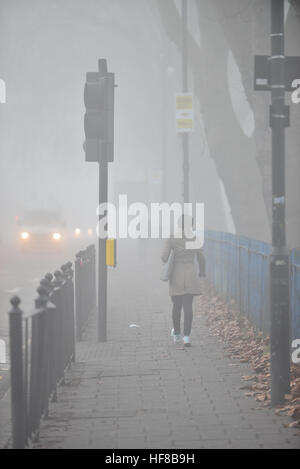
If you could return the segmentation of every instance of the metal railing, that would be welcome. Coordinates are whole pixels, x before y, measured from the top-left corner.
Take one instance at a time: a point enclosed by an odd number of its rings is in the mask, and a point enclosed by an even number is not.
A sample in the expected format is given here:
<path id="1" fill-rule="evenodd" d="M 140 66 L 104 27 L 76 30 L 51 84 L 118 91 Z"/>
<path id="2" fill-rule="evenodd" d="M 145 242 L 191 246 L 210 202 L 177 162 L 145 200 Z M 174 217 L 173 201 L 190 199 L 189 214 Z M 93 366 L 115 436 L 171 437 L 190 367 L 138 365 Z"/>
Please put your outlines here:
<path id="1" fill-rule="evenodd" d="M 96 250 L 94 245 L 90 245 L 85 251 L 81 251 L 77 254 L 75 264 L 75 281 L 76 303 L 76 337 L 78 341 L 81 341 L 85 330 L 88 323 L 88 319 L 91 313 L 95 310 L 96 304 Z"/>
<path id="2" fill-rule="evenodd" d="M 10 336 L 11 382 L 13 447 L 17 449 L 24 448 L 29 440 L 35 437 L 42 417 L 47 415 L 49 402 L 57 398 L 57 385 L 64 379 L 64 371 L 75 359 L 74 316 L 74 293 L 72 263 L 68 263 L 62 267 L 62 271 L 56 271 L 54 277 L 50 273 L 42 280 L 38 289 L 38 297 L 35 301 L 35 311 L 30 315 L 26 317 L 20 308 L 21 300 L 15 296 L 11 301 L 12 309 L 9 314 Z"/>
<path id="3" fill-rule="evenodd" d="M 12 308 L 9 314 L 10 347 L 11 391 L 12 423 L 12 442 L 14 450 L 25 448 L 29 441 L 37 440 L 41 418 L 48 416 L 49 403 L 57 400 L 57 387 L 64 382 L 65 372 L 75 360 L 75 335 L 81 338 L 82 331 L 87 322 L 89 314 L 95 306 L 96 296 L 95 246 L 90 246 L 87 250 L 80 252 L 76 257 L 75 267 L 76 273 L 74 288 L 72 262 L 63 265 L 54 275 L 48 274 L 42 279 L 37 290 L 39 296 L 35 301 L 35 308 L 32 314 L 26 316 L 20 308 L 21 300 L 15 296 L 11 301 Z"/>
<path id="4" fill-rule="evenodd" d="M 212 231 L 207 231 L 205 237 L 205 243 L 204 247 L 207 265 L 207 276 L 215 291 L 227 302 L 234 301 L 242 313 L 246 315 L 253 325 L 266 334 L 269 334 L 270 326 L 269 283 L 269 257 L 271 250 L 271 245 L 267 243 L 232 234 Z M 293 338 L 300 338 L 300 253 L 294 250 L 290 254 L 291 272 L 290 276 L 291 314 L 291 326 Z"/>

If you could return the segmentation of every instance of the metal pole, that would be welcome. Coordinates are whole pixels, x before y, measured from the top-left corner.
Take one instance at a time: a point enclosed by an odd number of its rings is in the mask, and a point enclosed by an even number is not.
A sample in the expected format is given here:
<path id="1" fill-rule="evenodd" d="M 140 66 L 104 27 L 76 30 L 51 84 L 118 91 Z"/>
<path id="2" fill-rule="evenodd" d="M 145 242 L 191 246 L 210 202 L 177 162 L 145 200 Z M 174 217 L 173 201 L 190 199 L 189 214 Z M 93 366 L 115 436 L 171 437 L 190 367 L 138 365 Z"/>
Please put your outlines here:
<path id="1" fill-rule="evenodd" d="M 25 432 L 25 407 L 26 403 L 24 397 L 23 364 L 23 331 L 22 318 L 23 314 L 19 307 L 20 303 L 20 299 L 18 297 L 14 297 L 11 301 L 12 309 L 9 315 L 10 339 L 11 378 L 11 399 L 12 423 L 13 449 L 24 449 L 26 439 Z"/>
<path id="2" fill-rule="evenodd" d="M 167 59 L 165 54 L 163 54 L 162 59 L 162 118 L 162 182 L 162 201 L 166 203 L 166 197 L 167 193 L 166 188 L 166 184 L 167 180 L 166 176 L 167 166 L 167 160 L 166 162 L 167 156 Z"/>
<path id="3" fill-rule="evenodd" d="M 99 342 L 106 342 L 107 338 L 107 277 L 106 254 L 106 239 L 99 237 L 98 268 L 98 338 Z M 99 165 L 99 204 L 107 203 L 108 199 L 108 163 L 106 158 L 103 158 Z M 106 216 L 106 212 L 104 215 L 99 217 L 99 221 Z"/>
<path id="4" fill-rule="evenodd" d="M 271 0 L 271 46 L 270 67 L 272 103 L 270 115 L 272 131 L 272 241 L 273 248 L 270 258 L 270 297 L 271 319 L 271 404 L 275 406 L 282 403 L 285 395 L 290 389 L 290 343 L 289 292 L 289 257 L 286 246 L 285 205 L 286 201 L 285 190 L 285 133 L 287 110 L 285 103 L 285 61 L 284 38 L 284 0 Z"/>
<path id="5" fill-rule="evenodd" d="M 183 93 L 188 93 L 188 20 L 188 11 L 187 0 L 182 0 L 182 89 Z M 189 137 L 187 133 L 182 134 L 183 148 L 183 199 L 185 203 L 189 202 L 189 150 Z"/>

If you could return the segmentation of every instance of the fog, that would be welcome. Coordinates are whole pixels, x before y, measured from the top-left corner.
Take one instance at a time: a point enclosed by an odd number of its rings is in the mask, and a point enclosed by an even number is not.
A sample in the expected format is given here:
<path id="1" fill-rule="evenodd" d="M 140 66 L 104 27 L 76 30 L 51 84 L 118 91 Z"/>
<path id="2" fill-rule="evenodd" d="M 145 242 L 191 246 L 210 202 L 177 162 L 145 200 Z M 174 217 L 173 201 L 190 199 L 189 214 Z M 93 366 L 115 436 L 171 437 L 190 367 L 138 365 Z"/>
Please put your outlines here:
<path id="1" fill-rule="evenodd" d="M 14 236 L 15 216 L 21 216 L 31 204 L 57 207 L 70 227 L 82 226 L 95 228 L 97 199 L 97 165 L 85 163 L 82 146 L 84 141 L 83 122 L 84 111 L 83 92 L 86 72 L 96 70 L 98 58 L 107 57 L 110 70 L 116 73 L 115 144 L 115 162 L 110 165 L 110 197 L 135 186 L 143 188 L 141 195 L 136 188 L 133 198 L 174 201 L 180 199 L 182 192 L 182 159 L 181 136 L 175 133 L 175 94 L 181 90 L 181 57 L 177 39 L 173 35 L 174 19 L 165 17 L 170 11 L 154 1 L 126 1 L 126 7 L 118 1 L 88 1 L 83 8 L 81 1 L 1 1 L 1 76 L 7 87 L 7 103 L 1 106 L 1 185 L 2 241 Z M 260 11 L 255 2 L 247 9 L 236 10 L 235 2 L 230 2 L 231 13 L 224 17 L 223 31 L 219 31 L 214 43 L 209 36 L 205 42 L 206 25 L 216 28 L 217 21 L 212 21 L 212 15 L 222 15 L 214 6 L 203 8 L 204 13 L 199 21 L 197 3 L 190 1 L 189 16 L 190 47 L 189 52 L 189 89 L 195 93 L 195 131 L 190 135 L 191 199 L 206 203 L 206 228 L 234 232 L 270 240 L 269 213 L 270 172 L 260 141 L 268 137 L 267 123 L 262 124 L 256 110 L 267 103 L 267 97 L 252 91 L 252 72 L 239 69 L 240 53 L 225 30 L 234 19 L 234 11 L 241 15 L 241 24 L 248 25 L 244 35 L 249 34 L 249 21 Z M 220 162 L 222 152 L 231 152 L 227 134 L 235 125 L 235 131 L 243 134 L 241 156 L 237 161 L 229 155 Z M 290 238 L 293 244 L 298 232 L 293 181 L 288 188 L 292 193 L 288 207 Z M 268 47 L 267 37 L 257 38 L 252 27 L 254 52 L 265 53 Z M 248 172 L 250 185 L 245 195 L 230 192 L 240 188 L 237 178 L 243 181 L 244 171 Z M 218 101 L 223 109 L 226 97 L 231 108 L 222 132 L 222 121 L 227 115 L 217 114 Z M 213 85 L 201 70 L 204 65 L 217 68 Z M 199 86 L 211 93 L 208 104 L 201 102 Z M 299 171 L 291 155 L 291 179 Z M 297 40 L 288 36 L 288 49 L 292 51 Z M 228 40 L 227 52 L 219 47 L 222 37 Z M 240 209 L 233 206 L 241 195 L 244 200 Z M 286 16 L 290 13 L 290 23 L 294 20 L 287 1 Z M 243 208 L 247 213 L 246 220 L 239 222 Z M 225 59 L 226 63 L 221 76 L 218 67 Z M 264 46 L 255 51 L 255 40 Z M 175 14 L 179 12 L 179 2 L 175 2 Z M 208 115 L 207 105 L 211 107 L 212 117 Z M 262 208 L 254 214 L 257 203 Z M 230 176 L 236 168 L 236 179 Z M 234 35 L 240 31 L 235 25 Z M 201 84 L 196 78 L 200 72 Z M 261 16 L 268 14 L 265 8 Z"/>
<path id="2" fill-rule="evenodd" d="M 216 393 L 226 388 L 230 400 L 237 390 L 227 381 L 228 367 L 239 366 L 222 362 L 228 356 L 217 344 L 225 335 L 232 311 L 247 318 L 247 327 L 261 330 L 260 340 L 269 335 L 272 313 L 269 303 L 269 268 L 267 262 L 275 237 L 273 224 L 277 205 L 284 206 L 278 226 L 282 236 L 283 254 L 290 257 L 293 272 L 286 270 L 291 282 L 291 321 L 294 340 L 299 332 L 299 259 L 296 251 L 300 245 L 300 187 L 299 132 L 300 106 L 285 92 L 285 103 L 290 109 L 290 126 L 285 129 L 285 168 L 281 159 L 285 193 L 277 195 L 272 187 L 272 153 L 276 152 L 270 121 L 271 87 L 268 92 L 255 90 L 254 56 L 270 54 L 270 0 L 187 0 L 187 30 L 184 36 L 183 0 L 0 0 L 0 78 L 6 84 L 6 100 L 0 106 L 0 339 L 9 344 L 8 312 L 12 295 L 20 295 L 25 313 L 33 312 L 38 282 L 48 272 L 53 272 L 69 260 L 74 264 L 76 254 L 81 251 L 76 266 L 96 262 L 96 271 L 89 279 L 99 284 L 98 301 L 86 314 L 84 335 L 77 342 L 80 366 L 70 379 L 104 369 L 108 376 L 126 377 L 128 384 L 125 391 L 128 407 L 120 398 L 113 411 L 136 411 L 131 393 L 146 394 L 151 402 L 154 385 L 146 380 L 145 389 L 138 391 L 128 377 L 144 372 L 160 374 L 161 394 L 179 389 L 182 395 L 193 385 L 186 405 L 195 419 L 195 394 L 201 386 L 210 393 L 217 416 L 223 413 L 222 397 Z M 204 204 L 206 243 L 185 258 L 175 239 L 123 239 L 116 235 L 117 262 L 107 268 L 107 255 L 97 237 L 99 193 L 99 163 L 85 161 L 84 90 L 88 72 L 98 72 L 98 59 L 107 59 L 108 71 L 115 73 L 114 140 L 114 161 L 108 163 L 108 201 L 118 207 L 119 195 L 127 195 L 128 204 L 143 203 L 150 210 L 151 204 Z M 284 4 L 285 52 L 287 56 L 299 56 L 299 3 L 286 0 Z M 198 296 L 194 303 L 196 355 L 190 361 L 177 355 L 172 343 L 184 339 L 180 351 L 190 344 L 188 309 L 193 316 L 192 304 L 176 302 L 175 297 Z M 99 319 L 105 299 L 106 272 L 108 271 L 108 351 L 99 345 Z M 177 394 L 166 411 L 167 420 L 184 413 Z M 191 94 L 192 119 L 188 105 L 181 111 L 177 104 L 186 91 Z M 192 266 L 194 253 L 198 256 L 199 272 L 176 272 L 181 261 L 183 270 Z M 161 283 L 163 261 L 167 267 L 173 254 L 174 270 Z M 186 313 L 183 336 L 178 333 L 178 308 Z M 102 252 L 99 264 L 86 249 L 92 243 Z M 193 129 L 186 132 L 179 131 L 179 113 L 183 121 L 191 120 Z M 222 321 L 223 329 L 206 328 L 215 321 L 207 317 L 208 311 Z M 2 395 L 9 389 L 9 376 L 5 375 L 5 392 L 0 390 L 0 418 Z M 149 228 L 151 223 L 141 218 L 137 229 Z M 194 385 L 187 374 L 192 369 L 198 373 Z M 181 219 L 170 232 L 183 229 L 185 221 Z M 46 296 L 51 301 L 51 287 L 60 288 L 55 279 Z M 152 405 L 158 414 L 164 399 Z M 197 368 L 199 356 L 207 373 Z M 287 299 L 290 290 L 286 279 L 286 291 L 281 297 Z M 79 296 L 75 282 L 75 313 Z M 222 382 L 219 390 L 210 387 L 212 383 Z M 270 344 L 261 342 L 262 355 Z M 188 381 L 175 387 L 183 375 Z M 72 281 L 70 271 L 65 276 L 65 281 Z M 239 369 L 241 376 L 253 371 Z M 268 403 L 269 388 L 264 381 Z M 50 245 L 43 245 L 46 235 Z M 106 396 L 114 392 L 108 387 Z M 130 213 L 128 223 L 135 217 Z"/>
<path id="3" fill-rule="evenodd" d="M 147 199 L 162 200 L 162 177 L 163 159 L 166 158 L 170 173 L 165 175 L 167 200 L 181 200 L 181 138 L 175 132 L 175 93 L 181 90 L 181 60 L 178 51 L 164 36 L 160 19 L 153 3 L 128 1 L 125 8 L 118 2 L 86 2 L 84 8 L 81 1 L 40 1 L 1 1 L 1 75 L 7 84 L 7 103 L 1 107 L 1 188 L 2 226 L 1 235 L 3 240 L 13 236 L 15 218 L 33 205 L 58 207 L 69 226 L 95 227 L 96 219 L 98 165 L 85 163 L 82 146 L 84 141 L 83 122 L 84 111 L 83 92 L 85 73 L 96 69 L 98 58 L 108 57 L 109 69 L 115 72 L 117 84 L 115 118 L 115 161 L 110 168 L 110 197 L 118 193 L 118 184 L 124 190 L 134 186 L 143 188 L 142 193 L 135 193 L 133 197 L 143 200 L 146 192 Z M 226 202 L 226 195 L 221 189 L 215 167 L 206 144 L 201 113 L 199 104 L 195 131 L 191 138 L 191 173 L 197 172 L 200 176 L 192 180 L 192 190 L 197 200 L 208 203 L 211 209 L 207 211 L 207 220 L 211 228 L 225 229 L 231 221 Z M 237 88 L 235 103 L 242 120 L 247 118 L 241 90 Z M 235 70 L 229 69 L 234 87 L 238 78 Z M 139 21 L 144 14 L 146 22 Z"/>

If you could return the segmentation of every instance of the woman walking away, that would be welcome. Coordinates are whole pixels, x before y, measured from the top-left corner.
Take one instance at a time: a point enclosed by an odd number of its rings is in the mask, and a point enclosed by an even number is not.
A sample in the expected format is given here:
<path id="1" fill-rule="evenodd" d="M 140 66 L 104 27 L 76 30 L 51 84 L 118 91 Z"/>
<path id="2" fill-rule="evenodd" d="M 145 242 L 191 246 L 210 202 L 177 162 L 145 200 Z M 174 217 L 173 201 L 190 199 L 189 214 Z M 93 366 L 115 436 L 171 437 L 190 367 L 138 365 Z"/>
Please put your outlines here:
<path id="1" fill-rule="evenodd" d="M 173 256 L 172 263 L 172 271 L 169 278 L 169 290 L 173 305 L 173 325 L 172 334 L 175 343 L 181 343 L 181 311 L 184 310 L 184 318 L 183 341 L 185 347 L 191 347 L 190 335 L 192 327 L 193 315 L 193 302 L 194 296 L 201 295 L 201 286 L 200 277 L 205 277 L 205 260 L 202 249 L 195 249 L 187 248 L 186 243 L 195 240 L 196 238 L 191 229 L 187 234 L 187 215 L 183 215 L 179 220 L 178 225 L 178 233 L 173 237 L 167 240 L 166 244 L 161 257 L 164 263 L 169 262 L 171 254 Z"/>

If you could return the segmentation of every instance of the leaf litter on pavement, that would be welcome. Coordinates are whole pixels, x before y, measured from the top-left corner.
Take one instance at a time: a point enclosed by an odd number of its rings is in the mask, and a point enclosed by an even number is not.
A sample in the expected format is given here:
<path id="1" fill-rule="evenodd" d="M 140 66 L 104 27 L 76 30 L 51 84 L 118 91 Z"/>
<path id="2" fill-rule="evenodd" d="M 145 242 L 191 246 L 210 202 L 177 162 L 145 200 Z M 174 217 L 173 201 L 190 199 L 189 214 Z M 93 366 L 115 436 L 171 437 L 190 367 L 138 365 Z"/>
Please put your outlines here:
<path id="1" fill-rule="evenodd" d="M 254 399 L 262 405 L 266 407 L 270 407 L 271 401 L 270 378 L 270 339 L 264 336 L 262 332 L 254 328 L 246 317 L 240 313 L 238 311 L 234 304 L 227 304 L 218 297 L 205 294 L 198 298 L 196 311 L 204 316 L 208 327 L 213 335 L 222 343 L 225 349 L 227 357 L 238 360 L 242 363 L 248 364 L 254 373 L 248 376 L 243 376 L 243 383 L 240 388 L 245 391 L 245 396 Z M 292 428 L 300 428 L 300 367 L 296 365 L 291 365 L 291 393 L 285 396 L 286 398 L 284 405 L 277 407 L 275 411 L 277 415 L 286 415 L 296 420 L 285 426 Z"/>

